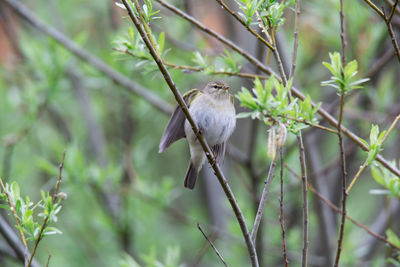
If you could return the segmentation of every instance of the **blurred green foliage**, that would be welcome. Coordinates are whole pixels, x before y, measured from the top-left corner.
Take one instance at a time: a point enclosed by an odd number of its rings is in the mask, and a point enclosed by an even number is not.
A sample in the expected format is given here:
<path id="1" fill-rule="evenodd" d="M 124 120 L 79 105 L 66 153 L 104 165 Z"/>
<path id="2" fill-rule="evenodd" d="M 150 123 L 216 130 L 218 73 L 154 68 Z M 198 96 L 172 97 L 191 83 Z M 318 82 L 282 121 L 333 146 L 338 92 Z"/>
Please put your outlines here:
<path id="1" fill-rule="evenodd" d="M 201 266 L 219 266 L 220 262 L 196 228 L 198 221 L 211 232 L 214 227 L 203 191 L 198 190 L 193 192 L 183 189 L 182 180 L 188 159 L 187 147 L 183 141 L 176 143 L 163 155 L 157 153 L 158 142 L 168 118 L 142 99 L 129 93 L 91 66 L 78 60 L 59 44 L 21 22 L 18 32 L 20 50 L 24 56 L 20 63 L 11 68 L 0 66 L 0 176 L 14 188 L 19 185 L 19 198 L 18 210 L 27 223 L 25 231 L 35 240 L 39 221 L 30 211 L 34 202 L 47 214 L 53 214 L 52 221 L 63 234 L 43 238 L 35 258 L 44 265 L 51 253 L 50 266 L 179 266 L 201 258 Z M 78 44 L 123 74 L 175 106 L 173 97 L 127 17 L 110 1 L 34 1 L 28 3 L 33 12 L 68 35 Z M 300 38 L 295 81 L 308 96 L 305 101 L 287 103 L 287 87 L 272 79 L 265 82 L 254 80 L 254 96 L 245 88 L 238 96 L 244 106 L 254 111 L 249 115 L 272 114 L 277 121 L 287 123 L 287 116 L 303 119 L 312 124 L 318 123 L 310 101 L 323 102 L 330 91 L 319 85 L 330 76 L 320 63 L 328 59 L 329 52 L 340 50 L 338 0 L 301 2 Z M 218 70 L 235 73 L 249 69 L 241 55 L 226 49 L 212 50 L 204 37 L 196 34 L 187 22 L 168 13 L 158 12 L 159 6 L 146 0 L 146 18 L 151 24 L 159 50 L 167 62 L 203 68 L 202 74 L 170 68 L 174 81 L 182 93 L 194 87 L 202 87 Z M 353 60 L 343 69 L 336 53 L 330 56 L 331 62 L 325 64 L 333 74 L 332 82 L 348 82 L 357 71 L 362 78 L 383 52 L 387 39 L 386 28 L 361 1 L 350 1 L 345 4 L 348 58 Z M 364 138 L 370 133 L 370 118 L 363 119 L 364 111 L 377 116 L 379 123 L 398 101 L 398 67 L 387 67 L 359 92 L 349 94 L 344 114 L 361 114 L 361 118 L 344 117 L 344 123 Z M 372 176 L 367 171 L 352 194 L 348 213 L 361 222 L 373 222 L 375 214 L 371 213 L 391 197 L 399 198 L 399 179 L 380 166 L 372 166 Z M 292 266 L 299 266 L 302 230 L 296 219 L 301 217 L 301 185 L 294 176 L 285 170 L 285 205 L 288 249 Z M 263 254 L 265 266 L 274 266 L 281 261 L 281 240 L 278 203 L 279 185 L 276 178 L 271 185 L 269 198 L 265 210 L 265 228 L 263 234 L 266 250 Z M 215 243 L 227 262 L 234 266 L 248 266 L 248 259 L 239 227 L 226 200 L 222 198 L 219 203 L 228 211 L 223 217 L 226 222 Z M 254 218 L 254 210 L 246 167 L 230 161 L 227 176 L 250 227 Z M 292 46 L 294 13 L 291 0 L 283 4 L 270 0 L 270 13 L 261 16 L 269 17 L 274 26 L 281 26 L 280 33 L 289 52 Z M 351 223 L 346 223 L 342 266 L 353 266 L 359 261 L 358 241 L 367 234 Z M 264 124 L 258 130 L 254 159 L 256 169 L 261 172 L 269 165 L 267 128 Z M 61 189 L 68 197 L 59 207 L 50 207 L 47 193 L 41 196 L 40 192 L 51 192 L 57 181 L 59 165 L 63 149 L 67 150 Z M 329 134 L 318 142 L 321 149 L 321 169 L 328 166 L 338 155 L 336 136 Z M 254 19 L 255 7 L 264 1 L 238 1 L 242 16 L 248 25 L 258 27 Z M 243 118 L 231 141 L 242 151 L 248 151 L 246 122 Z M 236 94 L 241 87 L 252 88 L 252 81 L 224 76 Z M 288 148 L 284 162 L 298 173 L 298 151 Z M 319 220 L 312 212 L 310 219 L 310 246 L 318 238 Z M 90 102 L 84 104 L 70 74 L 71 69 Z M 99 129 L 102 134 L 101 148 L 91 144 L 92 134 Z M 390 193 L 383 195 L 367 195 L 368 189 L 383 186 Z M 360 150 L 355 157 L 359 161 L 348 169 L 354 173 L 366 155 Z M 385 263 L 385 253 L 377 253 L 371 261 L 377 266 Z M 386 233 L 390 240 L 398 243 L 398 226 Z M 291 121 L 293 133 L 307 125 Z M 86 108 L 91 109 L 95 126 L 85 116 Z M 137 56 L 132 58 L 112 48 L 128 50 Z M 16 262 L 7 258 L 3 266 L 20 266 Z M 389 147 L 387 157 L 399 157 L 398 153 Z M 287 146 L 292 148 L 296 138 L 288 135 Z M 349 91 L 365 80 L 358 80 L 344 91 Z M 236 41 L 245 46 L 245 38 L 236 37 Z M 266 175 L 258 182 L 260 192 Z M 233 36 L 234 28 L 227 27 L 227 33 Z M 181 6 L 180 0 L 171 2 Z M 399 141 L 389 138 L 387 143 Z M 398 264 L 393 256 L 391 264 Z M 197 4 L 193 4 L 195 16 Z"/>

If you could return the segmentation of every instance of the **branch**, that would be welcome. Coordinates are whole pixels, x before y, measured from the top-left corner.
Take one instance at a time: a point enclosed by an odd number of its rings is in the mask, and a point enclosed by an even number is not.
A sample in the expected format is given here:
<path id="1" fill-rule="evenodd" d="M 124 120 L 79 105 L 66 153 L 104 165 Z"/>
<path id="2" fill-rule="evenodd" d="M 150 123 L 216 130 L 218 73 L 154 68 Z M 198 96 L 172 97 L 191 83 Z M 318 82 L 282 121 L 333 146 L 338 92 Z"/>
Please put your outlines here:
<path id="1" fill-rule="evenodd" d="M 241 228 L 243 236 L 245 240 L 252 266 L 258 266 L 258 261 L 256 251 L 253 242 L 251 241 L 244 217 L 239 207 L 231 189 L 228 184 L 226 179 L 215 159 L 206 141 L 199 132 L 198 128 L 190 114 L 186 105 L 180 93 L 176 87 L 169 72 L 158 55 L 154 47 L 152 46 L 145 33 L 138 18 L 137 18 L 127 0 L 122 0 L 132 21 L 135 25 L 137 29 L 148 49 L 158 66 L 160 71 L 171 90 L 192 128 L 207 157 L 208 161 L 213 169 L 230 203 Z"/>
<path id="2" fill-rule="evenodd" d="M 282 147 L 279 152 L 280 152 L 280 164 L 281 162 L 280 171 L 280 196 L 279 200 L 280 208 L 280 214 L 279 218 L 281 229 L 282 248 L 284 263 L 285 267 L 288 267 L 288 260 L 286 247 L 285 234 L 284 221 L 283 202 L 284 195 L 283 192 L 283 177 L 284 161 Z"/>
<path id="3" fill-rule="evenodd" d="M 276 165 L 276 156 L 271 162 L 269 169 L 267 180 L 265 181 L 265 185 L 261 196 L 254 223 L 251 234 L 251 239 L 254 243 L 256 239 L 257 235 L 257 232 L 261 221 L 264 209 L 265 204 L 268 196 L 270 184 L 274 176 L 274 173 Z"/>
<path id="4" fill-rule="evenodd" d="M 300 7 L 300 0 L 296 0 L 295 21 L 294 24 L 295 29 L 294 32 L 293 51 L 292 54 L 292 64 L 289 76 L 289 78 L 293 77 L 295 72 L 297 55 L 298 47 L 298 41 L 299 25 Z"/>
<path id="5" fill-rule="evenodd" d="M 19 231 L 23 245 L 25 249 L 25 256 L 27 256 L 28 248 L 25 236 L 22 230 L 22 228 L 20 220 L 17 213 L 16 212 L 15 206 L 12 202 L 7 190 L 6 190 L 5 186 L 1 177 L 0 178 L 0 183 L 1 187 L 5 194 L 9 205 L 15 219 L 18 227 L 17 227 Z"/>
<path id="6" fill-rule="evenodd" d="M 199 223 L 197 223 L 197 226 L 200 231 L 208 242 L 215 252 L 219 258 L 226 267 L 228 267 L 228 265 L 225 261 L 222 256 L 217 249 L 213 243 L 207 236 L 202 229 Z"/>
<path id="7" fill-rule="evenodd" d="M 213 37 L 225 45 L 231 48 L 244 57 L 250 62 L 265 73 L 268 74 L 273 74 L 273 72 L 270 68 L 266 66 L 253 56 L 249 54 L 244 50 L 230 40 L 224 37 L 206 26 L 191 16 L 187 14 L 181 10 L 172 5 L 167 3 L 162 0 L 155 0 L 160 4 L 176 14 L 181 17 L 188 21 L 201 30 L 206 33 Z"/>
<path id="8" fill-rule="evenodd" d="M 275 48 L 268 42 L 263 38 L 242 19 L 238 14 L 234 12 L 221 0 L 215 0 L 229 13 L 238 21 L 252 34 L 260 41 L 273 51 Z"/>
<path id="9" fill-rule="evenodd" d="M 89 64 L 118 84 L 125 88 L 130 92 L 135 94 L 141 97 L 162 112 L 167 114 L 171 114 L 173 110 L 172 106 L 160 98 L 155 94 L 147 90 L 113 69 L 100 59 L 92 55 L 80 47 L 69 38 L 54 28 L 47 25 L 37 17 L 27 8 L 21 3 L 15 0 L 4 0 L 17 14 L 31 25 L 40 31 L 50 36 L 59 43 L 76 56 Z"/>
<path id="10" fill-rule="evenodd" d="M 42 238 L 42 235 L 49 219 L 49 215 L 47 215 L 43 221 L 38 237 L 36 241 L 30 257 L 28 262 L 27 267 L 30 267 L 32 262 L 32 260 L 36 252 L 38 245 Z M 65 157 L 66 151 L 64 150 L 61 163 L 59 166 L 59 174 L 58 178 L 53 195 L 52 199 L 53 205 L 56 203 L 57 197 L 58 192 L 62 177 L 62 171 L 64 164 Z"/>
<path id="11" fill-rule="evenodd" d="M 344 229 L 346 220 L 346 216 L 347 210 L 346 211 L 347 197 L 348 195 L 346 191 L 347 173 L 345 152 L 344 151 L 344 145 L 341 125 L 342 125 L 343 114 L 344 100 L 345 94 L 343 86 L 341 84 L 340 91 L 339 115 L 338 122 L 338 134 L 340 154 L 341 169 L 342 195 L 342 204 L 341 221 L 339 233 L 338 243 L 334 265 L 334 267 L 338 267 L 339 265 L 344 235 Z M 342 55 L 341 60 L 343 68 L 346 66 L 346 47 L 347 43 L 345 38 L 345 34 L 344 23 L 345 25 L 343 6 L 343 0 L 340 0 L 340 35 L 342 51 Z M 341 76 L 344 76 L 343 70 L 341 70 Z"/>
<path id="12" fill-rule="evenodd" d="M 258 79 L 265 80 L 269 78 L 268 76 L 249 73 L 236 72 L 222 71 L 214 71 L 212 72 L 207 74 L 215 75 L 219 75 L 234 76 L 251 79 L 255 79 L 258 78 Z M 196 67 L 185 65 L 179 65 L 168 62 L 162 59 L 163 64 L 167 66 L 171 67 L 174 69 L 179 69 L 191 71 L 196 72 L 201 72 L 205 70 L 203 67 Z M 123 49 L 113 48 L 113 50 L 119 52 L 124 53 L 133 57 L 138 58 L 145 60 L 149 60 L 148 59 L 147 57 L 138 55 L 132 52 L 127 49 Z"/>
<path id="13" fill-rule="evenodd" d="M 352 180 L 346 192 L 348 194 L 361 174 L 366 168 L 368 165 L 368 159 L 366 159 Z M 390 126 L 388 130 L 385 134 L 381 144 L 382 146 L 384 142 L 385 142 L 388 137 L 390 133 L 394 128 L 394 127 L 400 119 L 400 115 L 398 115 L 395 119 Z"/>
<path id="14" fill-rule="evenodd" d="M 210 35 L 231 48 L 243 56 L 247 59 L 254 65 L 267 74 L 272 75 L 280 81 L 282 81 L 280 77 L 277 74 L 257 60 L 253 60 L 254 58 L 239 47 L 233 43 L 217 33 L 211 30 L 189 15 L 172 5 L 165 2 L 161 0 L 155 0 L 162 5 L 170 10 L 179 16 L 185 19 L 204 32 Z M 364 144 L 358 136 L 344 126 L 341 126 L 342 132 L 362 149 L 365 151 L 369 151 L 368 147 Z M 336 119 L 327 111 L 321 107 L 318 109 L 318 113 L 334 127 L 338 129 L 338 123 Z M 400 170 L 391 165 L 387 160 L 380 155 L 377 155 L 377 160 L 386 168 L 391 172 L 399 177 L 400 177 Z M 295 87 L 292 87 L 291 92 L 295 96 L 301 100 L 305 100 L 305 96 Z M 312 106 L 315 106 L 314 102 Z"/>

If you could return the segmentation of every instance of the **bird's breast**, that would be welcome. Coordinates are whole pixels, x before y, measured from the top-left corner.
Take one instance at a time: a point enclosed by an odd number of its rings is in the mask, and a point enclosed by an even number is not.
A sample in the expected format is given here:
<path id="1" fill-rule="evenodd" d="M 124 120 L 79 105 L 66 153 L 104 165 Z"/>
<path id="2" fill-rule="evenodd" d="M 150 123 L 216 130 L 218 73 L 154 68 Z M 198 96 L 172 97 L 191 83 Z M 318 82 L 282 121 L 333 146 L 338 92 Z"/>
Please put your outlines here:
<path id="1" fill-rule="evenodd" d="M 195 99 L 189 109 L 192 116 L 197 125 L 210 146 L 221 143 L 227 140 L 234 130 L 236 121 L 234 107 L 229 98 L 225 100 L 214 101 L 207 96 L 199 98 L 201 97 Z M 185 122 L 185 132 L 187 137 L 196 139 L 192 130 L 188 122 Z"/>

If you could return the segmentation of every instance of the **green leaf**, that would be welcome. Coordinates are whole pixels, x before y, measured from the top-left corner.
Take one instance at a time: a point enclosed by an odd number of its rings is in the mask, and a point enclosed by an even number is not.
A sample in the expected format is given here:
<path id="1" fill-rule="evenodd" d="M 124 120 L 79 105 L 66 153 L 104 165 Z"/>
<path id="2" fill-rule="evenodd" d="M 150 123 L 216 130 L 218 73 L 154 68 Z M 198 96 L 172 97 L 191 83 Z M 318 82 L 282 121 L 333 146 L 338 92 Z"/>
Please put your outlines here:
<path id="1" fill-rule="evenodd" d="M 159 53 L 162 54 L 164 48 L 165 40 L 165 36 L 164 32 L 162 32 L 159 34 L 158 43 L 159 49 Z"/>
<path id="2" fill-rule="evenodd" d="M 396 246 L 400 246 L 400 240 L 398 236 L 390 229 L 389 228 L 386 232 L 387 237 L 388 241 L 396 245 Z"/>

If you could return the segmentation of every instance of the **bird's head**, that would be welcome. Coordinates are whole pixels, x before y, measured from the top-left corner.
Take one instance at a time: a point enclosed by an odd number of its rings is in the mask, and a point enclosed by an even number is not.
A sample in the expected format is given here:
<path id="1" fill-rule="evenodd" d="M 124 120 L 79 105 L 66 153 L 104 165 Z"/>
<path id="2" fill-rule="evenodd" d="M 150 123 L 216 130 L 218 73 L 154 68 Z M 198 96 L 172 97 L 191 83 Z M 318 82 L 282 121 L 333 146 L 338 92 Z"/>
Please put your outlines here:
<path id="1" fill-rule="evenodd" d="M 228 94 L 229 85 L 224 81 L 220 80 L 218 81 L 213 81 L 208 83 L 204 90 L 206 93 L 213 94 Z"/>

